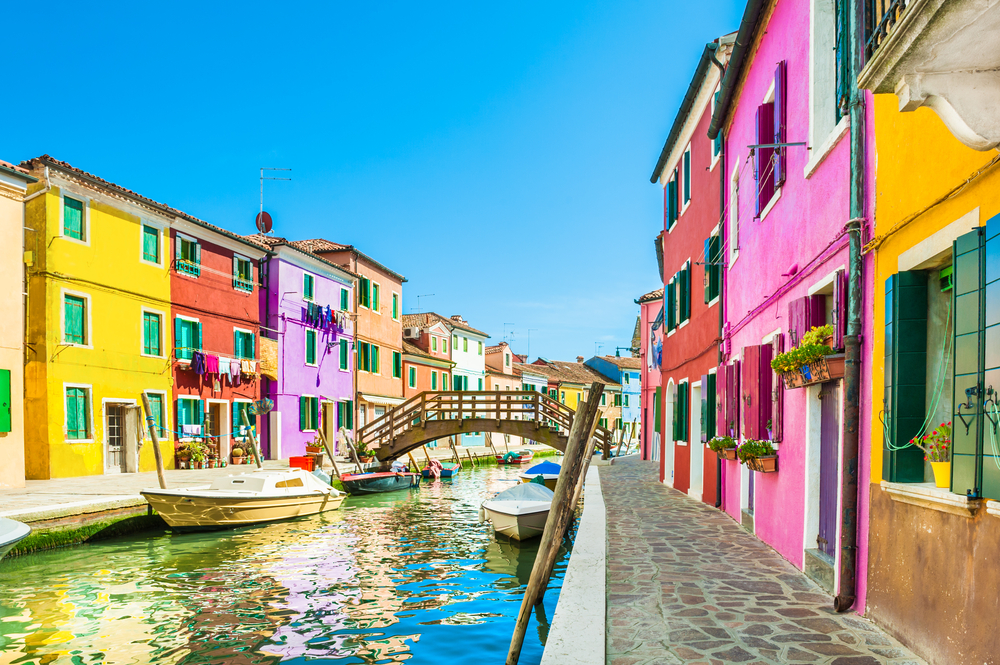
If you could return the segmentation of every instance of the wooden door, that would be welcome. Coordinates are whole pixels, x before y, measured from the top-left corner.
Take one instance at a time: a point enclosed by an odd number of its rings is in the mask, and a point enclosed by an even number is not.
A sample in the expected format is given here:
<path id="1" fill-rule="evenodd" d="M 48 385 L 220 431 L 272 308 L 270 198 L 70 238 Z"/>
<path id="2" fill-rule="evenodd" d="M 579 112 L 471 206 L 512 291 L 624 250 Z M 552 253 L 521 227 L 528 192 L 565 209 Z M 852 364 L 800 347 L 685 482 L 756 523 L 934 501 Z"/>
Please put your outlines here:
<path id="1" fill-rule="evenodd" d="M 125 404 L 106 404 L 106 473 L 119 473 L 123 471 L 124 467 L 125 427 Z"/>

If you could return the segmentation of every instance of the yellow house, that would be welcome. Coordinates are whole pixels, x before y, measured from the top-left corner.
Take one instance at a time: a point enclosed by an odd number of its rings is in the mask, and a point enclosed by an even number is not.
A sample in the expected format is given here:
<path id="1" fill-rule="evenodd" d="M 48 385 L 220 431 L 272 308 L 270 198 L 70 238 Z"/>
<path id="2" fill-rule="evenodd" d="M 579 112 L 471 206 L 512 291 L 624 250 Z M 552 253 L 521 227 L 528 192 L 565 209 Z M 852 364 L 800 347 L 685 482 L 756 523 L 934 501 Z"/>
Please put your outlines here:
<path id="1" fill-rule="evenodd" d="M 0 489 L 23 487 L 25 483 L 24 453 L 23 382 L 24 334 L 23 330 L 24 292 L 23 245 L 24 229 L 24 198 L 27 187 L 36 180 L 25 171 L 0 160 L 0 461 Z"/>
<path id="2" fill-rule="evenodd" d="M 39 180 L 29 190 L 25 211 L 28 294 L 25 366 L 26 475 L 35 479 L 154 470 L 153 448 L 144 433 L 141 394 L 146 392 L 162 426 L 171 422 L 170 288 L 168 243 L 171 209 L 45 155 L 22 164 Z M 166 465 L 173 466 L 172 438 L 167 437 L 160 443 Z"/>

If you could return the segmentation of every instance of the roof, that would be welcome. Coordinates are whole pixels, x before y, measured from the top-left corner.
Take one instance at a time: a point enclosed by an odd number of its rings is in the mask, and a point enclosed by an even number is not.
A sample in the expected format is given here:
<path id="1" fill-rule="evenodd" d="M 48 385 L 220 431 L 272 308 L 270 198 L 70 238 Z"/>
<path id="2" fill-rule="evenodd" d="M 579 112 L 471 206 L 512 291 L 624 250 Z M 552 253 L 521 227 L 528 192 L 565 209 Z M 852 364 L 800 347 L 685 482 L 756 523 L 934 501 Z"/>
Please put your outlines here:
<path id="1" fill-rule="evenodd" d="M 361 258 L 394 277 L 398 278 L 402 282 L 407 282 L 407 279 L 402 275 L 394 271 L 360 251 L 354 246 L 337 243 L 320 238 L 297 241 L 306 251 L 315 253 L 324 252 L 337 252 L 346 251 L 352 253 L 356 256 Z"/>
<path id="2" fill-rule="evenodd" d="M 621 384 L 614 381 L 582 363 L 563 361 L 543 361 L 548 364 L 533 364 L 524 366 L 522 371 L 538 374 L 559 382 L 572 383 L 585 385 L 596 381 L 611 387 L 621 387 Z"/>
<path id="3" fill-rule="evenodd" d="M 662 300 L 664 296 L 664 288 L 662 287 L 660 288 L 645 294 L 635 301 L 638 304 L 642 304 L 655 301 Z"/>
<path id="4" fill-rule="evenodd" d="M 640 369 L 641 366 L 640 358 L 612 356 L 599 356 L 600 358 L 617 366 L 622 369 Z"/>
<path id="5" fill-rule="evenodd" d="M 329 260 L 308 251 L 299 246 L 298 241 L 289 241 L 283 237 L 273 236 L 258 233 L 249 235 L 243 237 L 253 243 L 272 250 L 276 248 L 284 246 L 300 253 L 308 255 L 311 258 L 326 264 L 353 277 L 361 277 L 345 266 L 334 263 Z"/>
<path id="6" fill-rule="evenodd" d="M 521 371 L 516 368 L 517 367 L 512 368 L 512 373 L 508 374 L 501 370 L 486 366 L 486 374 L 499 376 L 502 377 L 506 377 L 512 379 L 519 379 L 521 375 Z"/>
<path id="7" fill-rule="evenodd" d="M 0 172 L 8 173 L 9 174 L 31 183 L 37 182 L 37 178 L 31 175 L 29 171 L 21 166 L 17 166 L 5 161 L 0 160 Z"/>
<path id="8" fill-rule="evenodd" d="M 46 154 L 21 163 L 21 168 L 28 164 L 32 167 L 43 166 L 53 167 L 59 170 L 72 174 L 97 186 L 114 192 L 124 197 L 156 209 L 165 214 L 182 218 L 204 228 L 221 234 L 240 243 L 267 249 L 266 245 L 261 244 L 250 239 L 209 223 L 182 211 L 156 201 L 77 168 L 67 163 L 53 158 Z"/>
<path id="9" fill-rule="evenodd" d="M 489 346 L 485 347 L 485 351 L 486 355 L 498 353 L 502 351 L 506 348 L 509 349 L 509 345 L 505 342 L 501 342 L 501 343 L 493 346 Z"/>
<path id="10" fill-rule="evenodd" d="M 631 343 L 632 345 L 632 353 L 633 357 L 639 357 L 639 353 L 641 344 L 641 317 L 637 316 Z"/>
<path id="11" fill-rule="evenodd" d="M 410 314 L 404 314 L 402 318 L 403 327 L 428 327 L 438 322 L 444 323 L 448 328 L 464 330 L 487 338 L 491 337 L 486 333 L 474 328 L 465 323 L 460 322 L 453 319 L 444 317 L 434 312 L 426 312 L 428 313 Z"/>
<path id="12" fill-rule="evenodd" d="M 745 9 L 725 73 L 721 82 L 719 100 L 716 105 L 708 130 L 708 137 L 714 140 L 719 133 L 729 112 L 741 74 L 750 54 L 752 43 L 765 8 L 770 0 L 749 0 Z"/>
<path id="13" fill-rule="evenodd" d="M 438 363 L 444 363 L 450 365 L 456 365 L 450 359 L 433 355 L 424 350 L 407 340 L 403 340 L 402 349 L 404 354 L 415 356 L 435 361 Z"/>

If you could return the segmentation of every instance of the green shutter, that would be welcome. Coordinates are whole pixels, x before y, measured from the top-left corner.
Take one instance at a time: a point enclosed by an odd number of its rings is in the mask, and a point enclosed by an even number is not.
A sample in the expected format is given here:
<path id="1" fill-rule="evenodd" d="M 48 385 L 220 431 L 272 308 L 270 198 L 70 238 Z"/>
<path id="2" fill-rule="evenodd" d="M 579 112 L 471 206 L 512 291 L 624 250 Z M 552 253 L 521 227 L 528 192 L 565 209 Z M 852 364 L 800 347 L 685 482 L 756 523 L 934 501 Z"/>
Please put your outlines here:
<path id="1" fill-rule="evenodd" d="M 194 326 L 195 330 L 195 341 L 194 348 L 198 350 L 202 350 L 203 346 L 202 345 L 203 336 L 202 338 L 202 324 L 199 320 Z"/>
<path id="2" fill-rule="evenodd" d="M 305 431 L 307 428 L 308 397 L 300 396 L 299 403 L 299 427 L 300 431 Z"/>
<path id="3" fill-rule="evenodd" d="M 12 429 L 12 410 L 11 387 L 11 371 L 6 369 L 0 369 L 0 432 L 10 432 Z"/>
<path id="4" fill-rule="evenodd" d="M 353 400 L 349 400 L 346 402 L 347 406 L 347 429 L 352 430 L 354 429 L 354 423 L 353 419 L 354 415 L 354 409 Z"/>
<path id="5" fill-rule="evenodd" d="M 348 290 L 344 288 L 341 288 L 341 294 L 340 309 L 345 311 L 349 309 L 348 297 Z"/>
<path id="6" fill-rule="evenodd" d="M 311 414 L 310 429 L 317 430 L 319 426 L 319 397 L 314 397 L 310 399 L 311 405 Z"/>
<path id="7" fill-rule="evenodd" d="M 677 206 L 677 191 L 676 168 L 675 170 L 675 177 L 668 183 L 667 194 L 667 204 L 668 230 L 672 228 L 677 220 L 678 213 Z"/>
<path id="8" fill-rule="evenodd" d="M 348 349 L 347 340 L 341 339 L 339 343 L 340 357 L 340 369 L 345 371 L 348 367 Z"/>
<path id="9" fill-rule="evenodd" d="M 86 344 L 85 327 L 85 299 L 78 297 L 67 295 L 64 298 L 65 337 L 64 342 L 75 344 Z"/>
<path id="10" fill-rule="evenodd" d="M 149 226 L 143 225 L 142 229 L 143 235 L 143 259 L 150 262 L 159 263 L 159 230 Z"/>
<path id="11" fill-rule="evenodd" d="M 691 198 L 691 155 L 689 151 L 685 151 L 683 157 L 684 175 L 683 179 L 684 201 L 686 204 Z"/>
<path id="12" fill-rule="evenodd" d="M 666 290 L 666 310 L 667 308 L 665 319 L 667 333 L 675 328 L 674 311 L 675 290 L 674 285 L 674 280 L 673 278 L 667 283 Z"/>
<path id="13" fill-rule="evenodd" d="M 662 432 L 662 419 L 661 415 L 662 395 L 662 388 L 658 386 L 655 390 L 654 401 L 654 430 L 657 432 Z"/>
<path id="14" fill-rule="evenodd" d="M 925 418 L 927 305 L 927 276 L 925 272 L 909 271 L 892 275 L 886 282 L 885 307 L 885 373 L 884 408 L 887 430 L 884 437 L 883 478 L 894 482 L 922 482 L 924 473 L 923 450 L 906 444 L 919 432 Z"/>
<path id="15" fill-rule="evenodd" d="M 69 237 L 80 240 L 84 240 L 83 233 L 84 222 L 83 219 L 83 202 L 68 197 L 64 197 L 64 234 Z"/>
<path id="16" fill-rule="evenodd" d="M 416 368 L 410 366 L 408 373 L 408 383 L 411 388 L 416 386 Z"/>
<path id="17" fill-rule="evenodd" d="M 680 278 L 679 283 L 679 303 L 678 312 L 679 310 L 678 322 L 684 322 L 689 318 L 690 306 L 690 267 L 686 265 L 679 273 Z"/>
<path id="18" fill-rule="evenodd" d="M 316 333 L 312 330 L 306 330 L 305 333 L 305 360 L 306 364 L 311 365 L 316 364 Z"/>
<path id="19" fill-rule="evenodd" d="M 437 372 L 432 371 L 431 374 L 431 389 L 436 391 L 437 389 Z"/>

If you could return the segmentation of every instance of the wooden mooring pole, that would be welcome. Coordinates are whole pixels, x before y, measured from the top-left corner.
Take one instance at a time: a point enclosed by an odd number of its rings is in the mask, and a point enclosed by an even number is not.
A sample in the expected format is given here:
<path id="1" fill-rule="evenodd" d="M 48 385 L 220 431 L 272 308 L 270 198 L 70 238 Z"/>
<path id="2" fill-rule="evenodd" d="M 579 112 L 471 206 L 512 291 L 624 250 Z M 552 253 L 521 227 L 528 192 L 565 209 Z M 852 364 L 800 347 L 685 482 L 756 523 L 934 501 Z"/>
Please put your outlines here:
<path id="1" fill-rule="evenodd" d="M 159 439 L 155 419 L 152 414 L 150 404 L 147 396 L 144 391 L 141 396 L 148 429 L 152 442 L 159 484 L 161 489 L 167 489 L 164 472 L 164 465 L 162 457 L 162 453 L 159 447 Z"/>
<path id="2" fill-rule="evenodd" d="M 321 429 L 318 432 L 325 449 L 330 459 L 332 467 L 335 477 L 339 479 L 340 473 L 335 460 L 332 448 L 329 442 Z"/>
<path id="3" fill-rule="evenodd" d="M 263 469 L 261 456 L 258 444 L 247 415 L 246 410 L 241 410 L 242 421 L 248 432 L 251 443 L 251 449 L 258 469 Z"/>
<path id="4" fill-rule="evenodd" d="M 540 602 L 554 566 L 566 527 L 571 519 L 576 506 L 576 487 L 587 456 L 592 455 L 591 443 L 597 420 L 601 393 L 604 388 L 604 383 L 594 382 L 590 389 L 589 398 L 582 407 L 578 408 L 570 429 L 564 460 L 557 482 L 551 507 L 540 542 L 525 595 L 521 605 L 505 665 L 517 665 L 527 627 L 533 607 Z"/>

